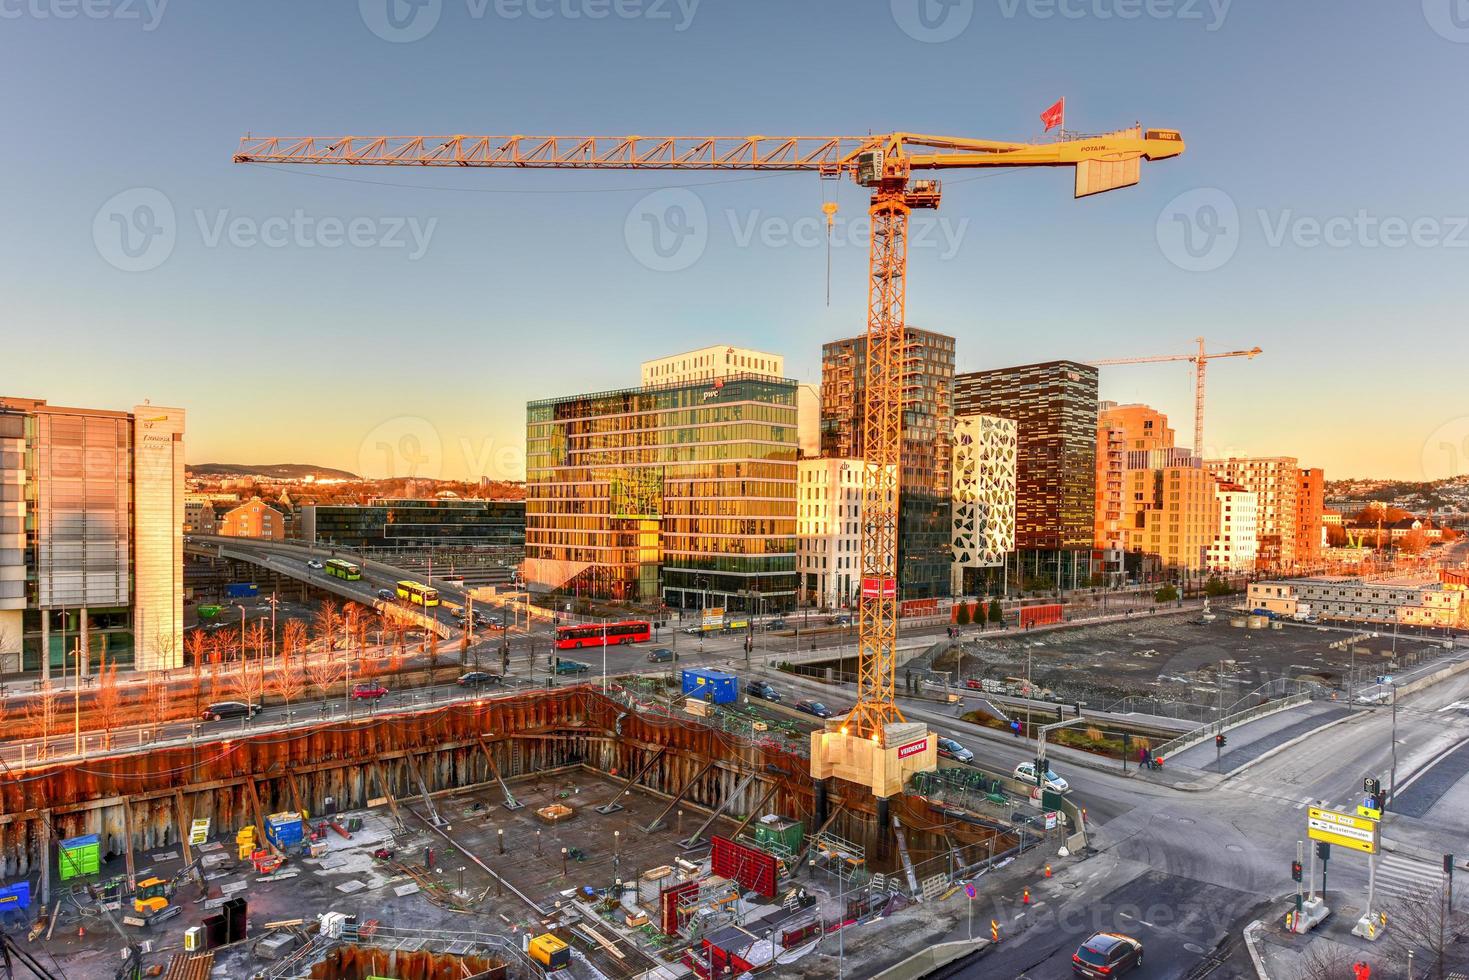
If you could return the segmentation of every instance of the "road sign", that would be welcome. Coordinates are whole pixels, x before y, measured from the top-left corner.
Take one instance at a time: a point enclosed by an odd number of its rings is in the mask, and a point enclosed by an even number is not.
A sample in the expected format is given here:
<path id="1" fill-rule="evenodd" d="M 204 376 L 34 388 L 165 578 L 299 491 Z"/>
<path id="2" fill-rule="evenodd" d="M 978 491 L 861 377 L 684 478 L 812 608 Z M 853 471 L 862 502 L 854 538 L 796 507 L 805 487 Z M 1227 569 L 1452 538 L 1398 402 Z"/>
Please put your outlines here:
<path id="1" fill-rule="evenodd" d="M 967 898 L 972 899 L 976 897 L 977 893 L 976 886 L 971 882 L 965 884 L 964 889 Z"/>
<path id="2" fill-rule="evenodd" d="M 1362 804 L 1358 805 L 1356 809 L 1357 815 L 1378 822 L 1381 818 L 1382 813 L 1380 808 L 1374 805 L 1378 801 L 1372 797 L 1368 797 Z"/>
<path id="3" fill-rule="evenodd" d="M 1308 811 L 1308 836 L 1312 839 L 1370 854 L 1378 852 L 1378 823 L 1369 818 L 1311 806 Z"/>
<path id="4" fill-rule="evenodd" d="M 206 842 L 209 835 L 211 822 L 210 818 L 201 818 L 192 820 L 190 830 L 190 844 L 194 846 L 200 845 Z"/>

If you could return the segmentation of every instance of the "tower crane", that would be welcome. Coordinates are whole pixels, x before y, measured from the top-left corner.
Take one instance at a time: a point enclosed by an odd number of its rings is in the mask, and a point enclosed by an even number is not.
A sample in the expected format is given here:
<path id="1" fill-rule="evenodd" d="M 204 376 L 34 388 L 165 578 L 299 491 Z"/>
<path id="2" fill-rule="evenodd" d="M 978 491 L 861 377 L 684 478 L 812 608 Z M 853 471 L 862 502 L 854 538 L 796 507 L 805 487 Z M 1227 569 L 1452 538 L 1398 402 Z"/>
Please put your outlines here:
<path id="1" fill-rule="evenodd" d="M 1134 128 L 1040 144 L 895 132 L 862 136 L 694 136 L 435 136 L 243 137 L 233 158 L 236 163 L 531 169 L 807 172 L 830 178 L 850 178 L 869 191 L 871 224 L 864 417 L 858 698 L 845 723 L 860 737 L 886 750 L 887 725 L 904 720 L 894 701 L 897 623 L 897 520 L 908 229 L 911 210 L 938 208 L 942 191 L 938 179 L 914 179 L 914 173 L 977 168 L 1074 167 L 1076 198 L 1138 184 L 1141 161 L 1178 157 L 1186 148 L 1177 130 Z"/>
<path id="2" fill-rule="evenodd" d="M 1196 353 L 1096 360 L 1087 362 L 1090 366 L 1098 366 L 1185 361 L 1193 363 L 1195 367 L 1195 421 L 1194 452 L 1202 458 L 1204 450 L 1204 418 L 1206 371 L 1208 361 L 1223 358 L 1243 357 L 1252 359 L 1263 352 L 1259 345 L 1250 349 L 1213 353 L 1206 353 L 1204 337 L 1197 337 L 1198 349 Z"/>

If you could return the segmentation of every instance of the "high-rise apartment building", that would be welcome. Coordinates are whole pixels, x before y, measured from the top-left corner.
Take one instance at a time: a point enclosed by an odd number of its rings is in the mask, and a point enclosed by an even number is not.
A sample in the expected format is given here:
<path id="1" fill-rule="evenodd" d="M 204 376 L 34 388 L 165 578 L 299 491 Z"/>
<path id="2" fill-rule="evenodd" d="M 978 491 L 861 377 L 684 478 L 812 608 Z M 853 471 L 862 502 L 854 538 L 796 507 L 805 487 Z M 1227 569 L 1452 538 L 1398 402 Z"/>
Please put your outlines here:
<path id="1" fill-rule="evenodd" d="M 754 373 L 736 375 L 533 401 L 527 407 L 526 578 L 530 588 L 681 607 L 719 606 L 752 611 L 789 609 L 796 596 L 797 383 Z"/>
<path id="2" fill-rule="evenodd" d="M 952 337 L 913 328 L 904 328 L 903 431 L 899 472 L 898 537 L 898 582 L 901 598 L 927 598 L 950 594 L 950 481 L 955 345 Z M 864 452 L 863 435 L 867 341 L 865 335 L 823 344 L 821 398 L 821 455 L 836 458 L 861 458 Z"/>
<path id="3" fill-rule="evenodd" d="M 1268 570 L 1292 567 L 1296 560 L 1296 537 L 1300 519 L 1298 508 L 1301 475 L 1297 459 L 1290 457 L 1234 458 L 1207 461 L 1206 465 L 1210 472 L 1224 480 L 1238 484 L 1255 494 L 1257 502 L 1257 567 Z"/>
<path id="4" fill-rule="evenodd" d="M 1016 542 L 1018 571 L 1026 577 L 1051 580 L 1067 589 L 1085 584 L 1091 576 L 1095 528 L 1098 404 L 1098 369 L 1073 361 L 1056 361 L 962 374 L 955 377 L 955 404 L 958 415 L 989 414 L 1013 420 L 1017 426 L 1017 525 Z"/>
<path id="5" fill-rule="evenodd" d="M 1108 418 L 1103 410 L 1098 417 L 1094 525 L 1094 546 L 1097 551 L 1097 573 L 1103 575 L 1107 585 L 1120 585 L 1125 573 L 1125 534 L 1122 526 L 1125 440 L 1120 424 Z"/>
<path id="6" fill-rule="evenodd" d="M 782 356 L 749 349 L 717 345 L 643 362 L 641 366 L 641 382 L 644 387 L 713 380 L 740 375 L 755 375 L 782 379 L 784 375 L 784 361 Z"/>
<path id="7" fill-rule="evenodd" d="M 1297 565 L 1313 566 L 1321 561 L 1324 531 L 1324 471 L 1319 468 L 1301 468 L 1297 497 L 1296 560 Z"/>
<path id="8" fill-rule="evenodd" d="M 1215 478 L 1215 494 L 1218 502 L 1219 528 L 1209 549 L 1208 566 L 1211 572 L 1241 574 L 1252 572 L 1256 568 L 1258 530 L 1257 523 L 1257 503 L 1255 494 L 1239 484 Z"/>
<path id="9" fill-rule="evenodd" d="M 103 662 L 140 669 L 165 669 L 181 665 L 183 614 L 184 410 L 144 404 L 129 413 L 53 406 L 40 399 L 0 397 L 0 666 L 41 672 L 43 679 L 67 670 L 86 674 Z"/>
<path id="10" fill-rule="evenodd" d="M 1207 569 L 1209 552 L 1219 527 L 1219 513 L 1214 478 L 1188 450 L 1172 448 L 1129 452 L 1124 484 L 1128 546 L 1131 551 L 1157 556 L 1165 571 L 1196 573 Z"/>
<path id="11" fill-rule="evenodd" d="M 1017 428 L 1013 420 L 991 415 L 966 415 L 956 418 L 953 441 L 953 491 L 951 591 L 957 595 L 996 592 L 990 583 L 979 584 L 977 573 L 966 573 L 966 569 L 1000 569 L 1002 577 L 1008 555 L 1015 548 Z"/>

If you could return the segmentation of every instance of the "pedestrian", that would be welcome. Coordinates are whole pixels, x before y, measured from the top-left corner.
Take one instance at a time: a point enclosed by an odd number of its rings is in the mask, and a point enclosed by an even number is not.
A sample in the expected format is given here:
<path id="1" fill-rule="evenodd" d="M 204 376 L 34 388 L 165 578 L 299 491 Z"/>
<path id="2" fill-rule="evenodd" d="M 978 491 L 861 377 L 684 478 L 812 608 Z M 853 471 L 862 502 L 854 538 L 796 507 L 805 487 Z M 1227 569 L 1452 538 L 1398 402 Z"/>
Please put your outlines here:
<path id="1" fill-rule="evenodd" d="M 1148 749 L 1141 747 L 1138 750 L 1138 762 L 1140 767 L 1146 765 L 1148 760 Z"/>

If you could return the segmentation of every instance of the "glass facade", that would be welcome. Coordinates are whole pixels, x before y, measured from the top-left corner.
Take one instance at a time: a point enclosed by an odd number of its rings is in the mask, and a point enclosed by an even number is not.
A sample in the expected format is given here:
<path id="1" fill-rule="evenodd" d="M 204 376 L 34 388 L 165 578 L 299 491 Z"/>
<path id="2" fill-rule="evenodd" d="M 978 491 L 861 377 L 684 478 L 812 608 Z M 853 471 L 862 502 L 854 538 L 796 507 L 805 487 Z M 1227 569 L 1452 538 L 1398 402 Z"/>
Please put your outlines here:
<path id="1" fill-rule="evenodd" d="M 907 327 L 904 332 L 903 429 L 899 483 L 898 548 L 898 581 L 903 599 L 947 596 L 950 588 L 951 464 L 954 417 L 953 388 L 956 343 L 952 337 Z M 867 339 L 865 335 L 822 345 L 821 450 L 825 457 L 861 458 L 862 454 Z"/>
<path id="2" fill-rule="evenodd" d="M 532 402 L 527 408 L 526 580 L 532 587 L 619 600 L 689 607 L 720 605 L 735 609 L 787 609 L 795 597 L 797 408 L 795 381 L 739 374 L 717 380 L 630 389 Z"/>
<path id="3" fill-rule="evenodd" d="M 518 557 L 523 551 L 525 539 L 525 501 L 464 498 L 379 498 L 366 505 L 309 505 L 302 510 L 303 533 L 314 542 L 355 549 L 379 548 L 468 547 L 503 549 Z"/>

